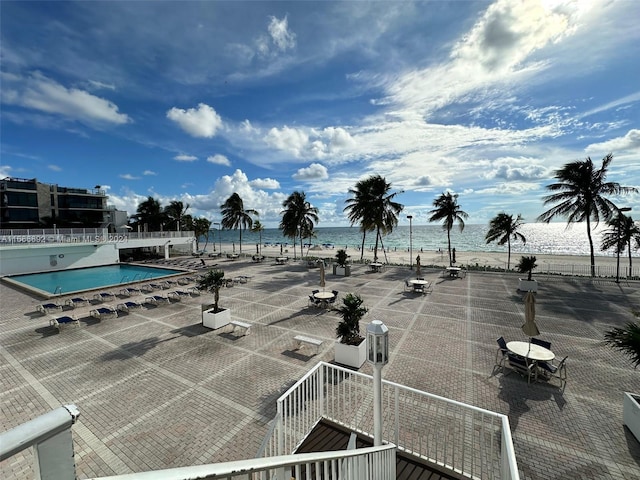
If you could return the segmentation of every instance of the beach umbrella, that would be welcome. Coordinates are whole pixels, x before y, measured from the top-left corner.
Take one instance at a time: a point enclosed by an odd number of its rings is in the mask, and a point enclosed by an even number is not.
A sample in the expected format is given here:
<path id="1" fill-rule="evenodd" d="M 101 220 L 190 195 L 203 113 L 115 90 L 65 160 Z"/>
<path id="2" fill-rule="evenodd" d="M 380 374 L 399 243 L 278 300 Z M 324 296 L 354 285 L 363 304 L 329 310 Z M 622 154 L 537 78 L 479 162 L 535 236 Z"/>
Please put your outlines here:
<path id="1" fill-rule="evenodd" d="M 421 275 L 421 267 L 420 260 L 420 256 L 419 254 L 416 258 L 416 277 L 418 277 L 418 279 Z"/>
<path id="2" fill-rule="evenodd" d="M 322 287 L 324 292 L 325 284 L 325 268 L 324 261 L 321 260 L 320 263 L 320 287 Z"/>
<path id="3" fill-rule="evenodd" d="M 522 330 L 529 338 L 529 345 L 531 342 L 531 338 L 540 334 L 538 327 L 535 321 L 535 297 L 533 292 L 527 292 L 524 300 L 525 306 L 525 323 L 521 326 Z"/>

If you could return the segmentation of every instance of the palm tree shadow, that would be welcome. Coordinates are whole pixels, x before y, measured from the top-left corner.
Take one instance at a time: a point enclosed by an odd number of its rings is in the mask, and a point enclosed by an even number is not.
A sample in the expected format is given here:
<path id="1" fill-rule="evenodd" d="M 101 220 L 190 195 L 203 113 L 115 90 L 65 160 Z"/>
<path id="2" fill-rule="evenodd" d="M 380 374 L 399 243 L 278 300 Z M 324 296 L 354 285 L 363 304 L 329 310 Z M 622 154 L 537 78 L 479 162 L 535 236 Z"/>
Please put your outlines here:
<path id="1" fill-rule="evenodd" d="M 152 337 L 136 342 L 127 343 L 110 352 L 108 352 L 102 355 L 102 359 L 106 361 L 119 360 L 127 360 L 133 357 L 140 357 L 160 344 L 180 337 L 176 336 L 161 340 L 157 337 Z"/>

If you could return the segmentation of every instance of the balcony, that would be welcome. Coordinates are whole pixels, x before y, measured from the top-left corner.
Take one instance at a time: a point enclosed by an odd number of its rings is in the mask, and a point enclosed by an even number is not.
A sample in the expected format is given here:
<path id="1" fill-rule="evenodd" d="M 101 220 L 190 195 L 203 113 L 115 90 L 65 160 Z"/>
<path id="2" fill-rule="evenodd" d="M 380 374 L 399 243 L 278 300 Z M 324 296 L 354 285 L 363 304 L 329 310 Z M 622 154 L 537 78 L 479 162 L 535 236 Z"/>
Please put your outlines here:
<path id="1" fill-rule="evenodd" d="M 365 438 L 373 436 L 373 381 L 372 377 L 321 361 L 277 400 L 277 413 L 255 459 L 217 464 L 197 466 L 102 478 L 125 480 L 131 478 L 187 479 L 212 477 L 281 479 L 286 478 L 369 478 L 379 480 L 405 477 L 397 474 L 411 464 L 412 471 L 418 468 L 434 472 L 442 478 L 472 478 L 518 480 L 519 476 L 507 417 L 502 415 L 390 382 L 382 381 L 383 446 L 358 446 L 355 440 L 347 450 L 338 450 L 341 436 L 334 436 L 337 443 L 325 443 L 323 451 L 306 452 L 315 431 L 332 423 Z M 0 438 L 0 462 L 32 445 L 37 451 L 35 468 L 41 472 L 56 472 L 55 478 L 62 480 L 76 478 L 70 429 L 78 416 L 77 407 L 70 405 L 53 411 L 3 434 Z"/>

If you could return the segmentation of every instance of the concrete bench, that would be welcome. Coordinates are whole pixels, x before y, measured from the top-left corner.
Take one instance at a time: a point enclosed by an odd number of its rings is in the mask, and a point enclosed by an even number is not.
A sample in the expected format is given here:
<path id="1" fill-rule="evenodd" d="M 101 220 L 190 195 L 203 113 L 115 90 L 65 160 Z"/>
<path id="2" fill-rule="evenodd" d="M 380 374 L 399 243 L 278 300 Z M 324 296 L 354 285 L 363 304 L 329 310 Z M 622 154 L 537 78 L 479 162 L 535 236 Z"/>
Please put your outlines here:
<path id="1" fill-rule="evenodd" d="M 236 320 L 232 320 L 230 323 L 233 329 L 232 332 L 236 333 L 235 332 L 237 328 L 241 333 L 241 335 L 246 335 L 250 334 L 250 329 L 252 325 L 248 323 L 243 322 Z"/>
<path id="2" fill-rule="evenodd" d="M 297 348 L 301 348 L 302 344 L 306 344 L 315 348 L 316 355 L 319 351 L 319 349 L 323 342 L 322 340 L 309 337 L 301 335 L 298 335 L 293 338 L 297 343 Z"/>

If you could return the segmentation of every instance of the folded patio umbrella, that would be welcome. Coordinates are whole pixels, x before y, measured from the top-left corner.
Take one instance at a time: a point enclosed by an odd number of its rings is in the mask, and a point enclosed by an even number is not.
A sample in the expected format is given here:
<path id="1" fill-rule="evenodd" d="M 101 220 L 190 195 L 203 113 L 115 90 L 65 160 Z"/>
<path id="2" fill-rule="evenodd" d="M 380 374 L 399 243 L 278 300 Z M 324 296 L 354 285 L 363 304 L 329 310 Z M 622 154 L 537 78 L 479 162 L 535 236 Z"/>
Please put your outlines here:
<path id="1" fill-rule="evenodd" d="M 418 279 L 421 275 L 421 267 L 420 260 L 420 256 L 419 254 L 416 258 L 416 277 L 418 277 Z"/>
<path id="2" fill-rule="evenodd" d="M 531 344 L 531 338 L 540 334 L 538 327 L 535 321 L 535 297 L 533 292 L 527 292 L 524 300 L 525 306 L 525 323 L 521 326 L 522 330 L 529 338 L 529 344 Z"/>
<path id="3" fill-rule="evenodd" d="M 320 281 L 319 285 L 323 288 L 324 291 L 325 285 L 325 270 L 324 261 L 321 260 L 320 263 Z"/>

